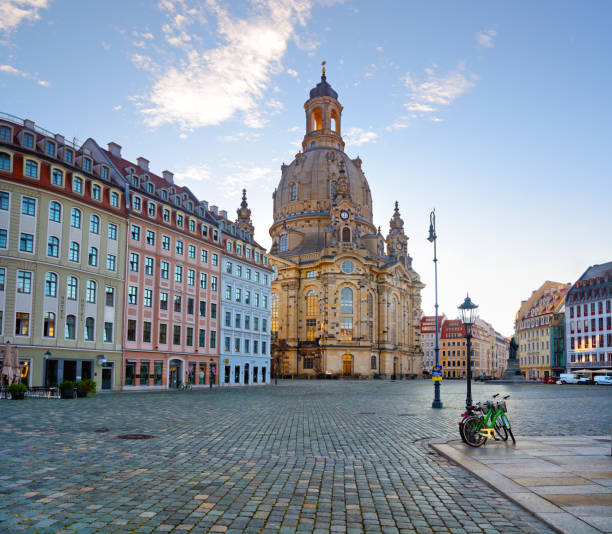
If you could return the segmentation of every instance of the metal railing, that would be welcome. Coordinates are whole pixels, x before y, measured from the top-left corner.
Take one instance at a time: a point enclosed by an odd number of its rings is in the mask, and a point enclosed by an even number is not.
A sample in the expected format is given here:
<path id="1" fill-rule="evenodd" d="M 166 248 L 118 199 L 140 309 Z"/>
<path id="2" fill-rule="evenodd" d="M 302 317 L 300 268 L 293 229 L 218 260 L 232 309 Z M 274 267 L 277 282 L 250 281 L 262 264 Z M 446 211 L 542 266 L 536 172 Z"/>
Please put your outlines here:
<path id="1" fill-rule="evenodd" d="M 25 119 L 16 116 L 5 112 L 0 111 L 0 118 L 18 125 L 25 126 Z M 55 140 L 56 133 L 50 131 L 35 124 L 33 129 L 35 132 Z M 71 141 L 64 138 L 64 144 L 77 151 L 81 150 L 82 144 L 75 136 Z"/>

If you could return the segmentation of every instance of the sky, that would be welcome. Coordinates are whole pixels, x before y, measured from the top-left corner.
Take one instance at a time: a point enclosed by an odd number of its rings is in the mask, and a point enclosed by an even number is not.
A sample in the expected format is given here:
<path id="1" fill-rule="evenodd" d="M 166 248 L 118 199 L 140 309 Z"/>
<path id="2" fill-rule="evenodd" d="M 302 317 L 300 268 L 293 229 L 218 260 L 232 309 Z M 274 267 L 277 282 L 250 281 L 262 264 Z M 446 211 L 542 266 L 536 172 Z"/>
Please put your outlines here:
<path id="1" fill-rule="evenodd" d="M 304 102 L 320 78 L 321 61 L 327 61 L 327 77 L 344 107 L 342 126 L 348 156 L 360 156 L 372 191 L 375 224 L 387 234 L 395 200 L 399 201 L 414 267 L 425 284 L 422 307 L 425 314 L 434 314 L 433 245 L 427 241 L 430 211 L 436 208 L 440 313 L 454 318 L 466 292 L 479 305 L 480 316 L 505 335 L 512 335 L 514 317 L 521 302 L 546 280 L 573 283 L 590 265 L 612 261 L 611 175 L 612 95 L 612 3 L 606 1 L 424 2 L 409 1 L 259 0 L 244 1 L 144 0 L 89 2 L 65 0 L 0 0 L 0 112 L 34 120 L 41 127 L 84 142 L 90 136 L 103 146 L 113 140 L 121 145 L 126 159 L 148 158 L 152 172 L 174 171 L 176 183 L 189 187 L 198 197 L 234 214 L 240 203 L 240 190 L 246 186 L 258 242 L 269 248 L 273 190 L 281 178 L 280 165 L 291 162 L 298 151 L 305 129 Z"/>

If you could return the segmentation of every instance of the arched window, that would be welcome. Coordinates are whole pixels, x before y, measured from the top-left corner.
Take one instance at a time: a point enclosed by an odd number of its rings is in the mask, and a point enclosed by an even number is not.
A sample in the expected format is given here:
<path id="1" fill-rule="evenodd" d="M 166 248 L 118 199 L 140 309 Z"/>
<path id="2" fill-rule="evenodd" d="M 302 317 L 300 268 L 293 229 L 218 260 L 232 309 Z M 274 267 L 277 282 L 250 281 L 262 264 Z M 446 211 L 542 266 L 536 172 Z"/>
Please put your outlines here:
<path id="1" fill-rule="evenodd" d="M 371 370 L 376 370 L 377 368 L 377 359 L 375 355 L 372 355 L 371 358 Z"/>
<path id="2" fill-rule="evenodd" d="M 87 282 L 86 291 L 86 302 L 91 303 L 95 303 L 96 301 L 96 282 L 92 280 L 88 280 Z"/>
<path id="3" fill-rule="evenodd" d="M 67 315 L 66 319 L 65 332 L 65 338 L 74 340 L 76 336 L 76 315 Z"/>
<path id="4" fill-rule="evenodd" d="M 11 164 L 11 159 L 8 153 L 0 152 L 0 170 L 9 171 L 10 171 L 11 167 L 10 162 Z"/>
<path id="5" fill-rule="evenodd" d="M 330 116 L 331 122 L 330 126 L 331 130 L 337 133 L 339 133 L 339 123 L 338 114 L 336 110 L 332 109 Z"/>
<path id="6" fill-rule="evenodd" d="M 98 249 L 95 247 L 90 247 L 89 250 L 88 260 L 88 264 L 91 266 L 97 267 L 98 265 Z"/>
<path id="7" fill-rule="evenodd" d="M 341 291 L 341 314 L 353 314 L 353 291 L 348 287 L 344 287 Z"/>
<path id="8" fill-rule="evenodd" d="M 100 218 L 96 215 L 91 215 L 90 220 L 90 233 L 97 234 L 99 234 L 100 220 Z"/>
<path id="9" fill-rule="evenodd" d="M 43 337 L 55 337 L 55 313 L 51 312 L 44 312 L 43 333 Z"/>
<path id="10" fill-rule="evenodd" d="M 86 318 L 85 326 L 84 339 L 87 341 L 94 341 L 95 327 L 95 322 L 94 318 L 90 317 Z"/>
<path id="11" fill-rule="evenodd" d="M 314 131 L 320 130 L 323 128 L 322 113 L 322 109 L 319 107 L 313 110 L 311 114 L 311 130 Z"/>
<path id="12" fill-rule="evenodd" d="M 50 236 L 48 242 L 48 248 L 47 255 L 51 257 L 58 257 L 59 255 L 59 240 L 58 238 L 54 236 Z"/>
<path id="13" fill-rule="evenodd" d="M 279 249 L 282 253 L 282 251 L 287 251 L 288 249 L 288 235 L 286 234 L 282 234 L 279 239 Z"/>
<path id="14" fill-rule="evenodd" d="M 78 279 L 74 276 L 69 276 L 67 280 L 67 291 L 66 298 L 69 300 L 77 300 L 78 294 Z"/>
<path id="15" fill-rule="evenodd" d="M 292 183 L 290 187 L 290 200 L 293 201 L 297 200 L 297 191 L 298 187 L 296 183 Z"/>
<path id="16" fill-rule="evenodd" d="M 50 203 L 49 214 L 49 220 L 52 221 L 57 222 L 61 222 L 61 205 L 59 202 L 53 201 Z"/>
<path id="17" fill-rule="evenodd" d="M 63 173 L 61 170 L 57 169 L 53 169 L 51 180 L 51 184 L 58 186 L 63 186 Z"/>
<path id="18" fill-rule="evenodd" d="M 368 293 L 367 300 L 367 309 L 368 317 L 373 317 L 373 310 L 374 306 L 373 297 L 371 293 Z"/>
<path id="19" fill-rule="evenodd" d="M 330 184 L 330 198 L 333 198 L 335 194 L 336 186 L 336 181 L 331 181 Z"/>
<path id="20" fill-rule="evenodd" d="M 316 316 L 317 312 L 317 296 L 315 290 L 310 290 L 307 294 L 306 301 L 307 307 L 306 311 L 308 316 Z"/>
<path id="21" fill-rule="evenodd" d="M 49 272 L 46 274 L 45 287 L 45 296 L 56 297 L 57 295 L 57 282 L 58 276 L 54 273 Z"/>
<path id="22" fill-rule="evenodd" d="M 80 247 L 79 243 L 73 241 L 70 245 L 69 252 L 69 260 L 78 263 L 80 260 Z"/>
<path id="23" fill-rule="evenodd" d="M 279 308 L 278 297 L 277 293 L 271 293 L 271 334 L 274 335 L 278 333 L 279 325 Z"/>
<path id="24" fill-rule="evenodd" d="M 350 242 L 351 240 L 351 233 L 349 228 L 348 227 L 344 227 L 342 230 L 342 241 L 345 242 Z"/>
<path id="25" fill-rule="evenodd" d="M 81 212 L 78 208 L 73 208 L 71 212 L 71 226 L 75 228 L 81 228 Z"/>
<path id="26" fill-rule="evenodd" d="M 30 160 L 26 160 L 25 167 L 25 174 L 27 177 L 38 178 L 38 165 L 39 164 L 34 161 Z"/>

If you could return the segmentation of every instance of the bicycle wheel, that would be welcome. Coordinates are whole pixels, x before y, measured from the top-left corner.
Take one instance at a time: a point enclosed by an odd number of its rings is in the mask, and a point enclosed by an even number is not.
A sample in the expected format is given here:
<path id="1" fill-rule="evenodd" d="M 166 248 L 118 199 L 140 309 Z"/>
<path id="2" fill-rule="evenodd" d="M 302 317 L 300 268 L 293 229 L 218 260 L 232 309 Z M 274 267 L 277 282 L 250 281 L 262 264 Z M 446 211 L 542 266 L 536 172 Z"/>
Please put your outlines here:
<path id="1" fill-rule="evenodd" d="M 510 427 L 508 427 L 508 430 L 507 428 L 509 434 L 512 439 L 513 444 L 516 444 L 516 440 L 515 440 L 514 436 Z"/>
<path id="2" fill-rule="evenodd" d="M 465 441 L 469 446 L 476 447 L 480 447 L 486 443 L 487 438 L 478 432 L 483 427 L 483 421 L 481 417 L 473 416 L 468 416 L 463 423 L 463 430 Z"/>
<path id="3" fill-rule="evenodd" d="M 499 418 L 496 422 L 494 427 L 496 435 L 503 441 L 507 441 L 509 436 L 506 428 Z"/>

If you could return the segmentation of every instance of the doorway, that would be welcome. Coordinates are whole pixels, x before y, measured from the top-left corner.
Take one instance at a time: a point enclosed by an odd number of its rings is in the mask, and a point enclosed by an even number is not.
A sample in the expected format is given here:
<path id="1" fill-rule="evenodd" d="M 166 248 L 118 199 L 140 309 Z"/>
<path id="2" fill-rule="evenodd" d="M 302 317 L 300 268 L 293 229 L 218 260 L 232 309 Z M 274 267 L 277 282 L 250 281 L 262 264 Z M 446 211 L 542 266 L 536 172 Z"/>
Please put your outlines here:
<path id="1" fill-rule="evenodd" d="M 170 360 L 169 365 L 169 379 L 168 384 L 169 388 L 178 388 L 180 382 L 182 383 L 183 372 L 182 371 L 182 361 L 174 359 L 176 360 Z"/>
<path id="2" fill-rule="evenodd" d="M 249 384 L 249 365 L 248 363 L 244 365 L 244 384 Z"/>
<path id="3" fill-rule="evenodd" d="M 113 367 L 112 364 L 104 364 L 104 367 L 102 367 L 102 371 L 101 390 L 112 390 Z"/>
<path id="4" fill-rule="evenodd" d="M 352 355 L 346 354 L 342 356 L 342 372 L 343 376 L 351 376 L 353 373 L 353 359 Z"/>

